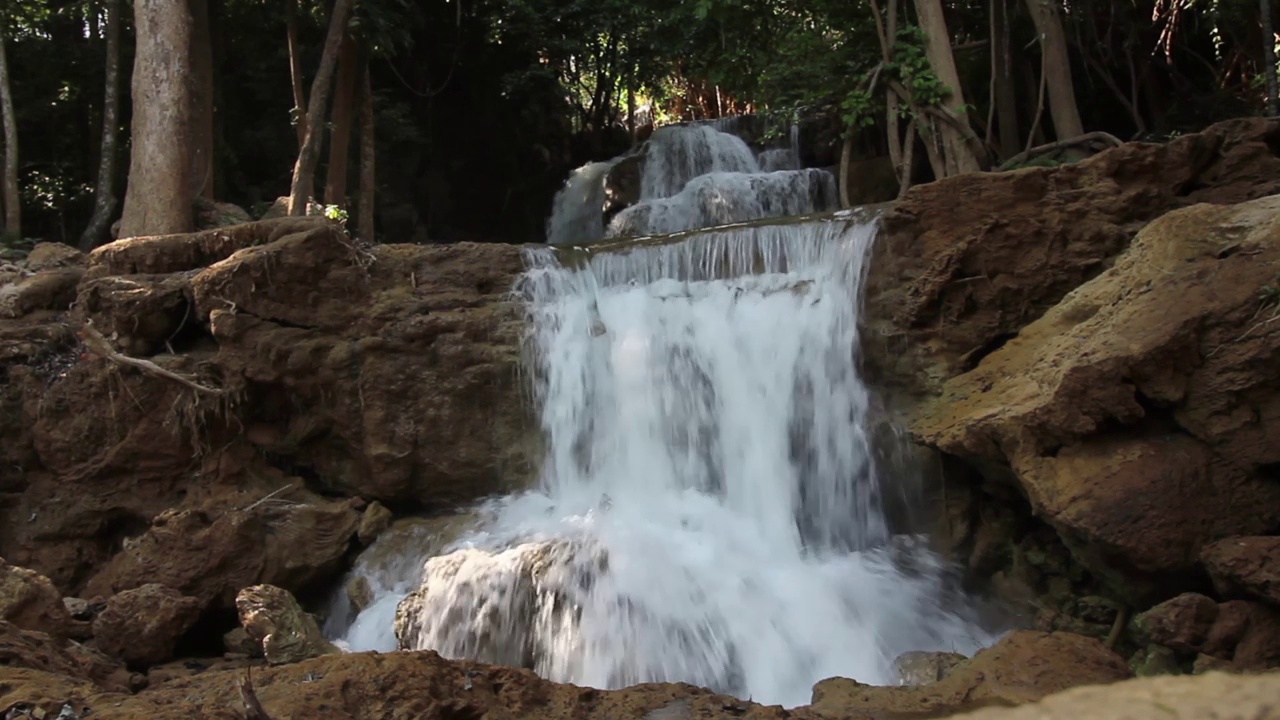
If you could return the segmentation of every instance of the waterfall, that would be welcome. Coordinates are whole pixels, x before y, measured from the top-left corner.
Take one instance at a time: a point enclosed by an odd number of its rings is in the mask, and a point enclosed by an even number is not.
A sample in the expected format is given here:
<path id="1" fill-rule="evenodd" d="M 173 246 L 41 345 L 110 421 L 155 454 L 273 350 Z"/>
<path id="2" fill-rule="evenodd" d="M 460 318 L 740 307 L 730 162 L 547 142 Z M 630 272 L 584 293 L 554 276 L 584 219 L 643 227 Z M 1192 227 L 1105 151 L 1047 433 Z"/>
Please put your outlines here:
<path id="1" fill-rule="evenodd" d="M 768 704 L 803 705 L 816 681 L 838 675 L 878 684 L 895 682 L 891 662 L 912 649 L 971 652 L 992 640 L 969 618 L 964 603 L 947 598 L 942 561 L 885 517 L 888 494 L 915 496 L 913 478 L 889 476 L 873 459 L 868 390 L 857 371 L 859 294 L 876 225 L 846 212 L 828 216 L 702 231 L 660 241 L 630 242 L 561 257 L 548 250 L 533 251 L 517 289 L 528 307 L 528 368 L 548 448 L 538 489 L 488 503 L 484 521 L 422 566 L 423 583 L 411 592 L 388 590 L 356 620 L 359 627 L 391 627 L 390 603 L 400 601 L 394 624 L 400 648 L 436 650 L 446 656 L 528 667 L 553 680 L 605 689 L 652 681 L 685 681 Z M 351 649 L 395 649 L 387 636 L 367 633 L 343 638 Z"/>
<path id="2" fill-rule="evenodd" d="M 725 118 L 714 122 L 664 126 L 658 129 L 639 151 L 643 168 L 639 178 L 638 197 L 606 223 L 604 216 L 610 172 L 626 155 L 601 163 L 591 163 L 575 171 L 555 198 L 547 232 L 551 245 L 587 244 L 608 237 L 629 237 L 676 232 L 718 225 L 833 210 L 838 204 L 835 177 L 825 169 L 803 169 L 800 161 L 798 127 L 791 127 L 789 148 L 764 150 L 759 156 L 736 134 L 738 118 Z"/>

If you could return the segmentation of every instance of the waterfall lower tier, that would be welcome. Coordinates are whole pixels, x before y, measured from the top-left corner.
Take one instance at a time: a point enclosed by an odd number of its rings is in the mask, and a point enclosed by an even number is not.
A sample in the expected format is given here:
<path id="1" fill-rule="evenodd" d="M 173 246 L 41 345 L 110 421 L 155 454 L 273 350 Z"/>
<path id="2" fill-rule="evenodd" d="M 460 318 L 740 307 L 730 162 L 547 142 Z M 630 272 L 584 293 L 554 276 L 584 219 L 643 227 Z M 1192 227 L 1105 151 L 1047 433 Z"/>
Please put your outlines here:
<path id="1" fill-rule="evenodd" d="M 538 489 L 488 503 L 478 524 L 424 566 L 416 590 L 380 582 L 383 592 L 356 620 L 356 628 L 382 627 L 384 632 L 345 635 L 353 649 L 390 649 L 391 604 L 400 600 L 394 623 L 400 648 L 433 648 L 447 656 L 526 666 L 553 680 L 603 688 L 653 681 L 686 681 L 765 703 L 804 704 L 815 681 L 837 675 L 880 684 L 894 681 L 891 664 L 898 654 L 914 650 L 973 651 L 990 641 L 947 590 L 941 562 L 885 515 L 891 494 L 913 501 L 915 483 L 877 468 L 869 439 L 868 392 L 857 371 L 859 289 L 875 226 L 845 215 L 818 220 L 725 229 L 580 256 L 566 266 L 551 251 L 535 251 L 518 289 L 529 305 L 530 374 L 548 448 Z"/>

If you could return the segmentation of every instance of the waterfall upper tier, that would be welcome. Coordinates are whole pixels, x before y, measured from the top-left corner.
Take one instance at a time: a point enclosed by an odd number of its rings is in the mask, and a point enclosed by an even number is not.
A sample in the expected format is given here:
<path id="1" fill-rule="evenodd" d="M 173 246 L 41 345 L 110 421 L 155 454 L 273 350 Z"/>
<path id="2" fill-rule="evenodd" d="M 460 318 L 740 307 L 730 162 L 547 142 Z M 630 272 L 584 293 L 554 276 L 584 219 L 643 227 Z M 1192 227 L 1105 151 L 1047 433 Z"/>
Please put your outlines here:
<path id="1" fill-rule="evenodd" d="M 805 214 L 837 208 L 838 199 L 834 175 L 826 169 L 801 167 L 796 129 L 792 129 L 788 146 L 754 150 L 728 130 L 733 123 L 698 123 L 660 127 L 639 149 L 608 161 L 589 164 L 575 171 L 557 195 L 547 229 L 548 242 L 555 245 L 590 243 L 603 237 L 619 237 L 675 232 L 737 222 Z"/>

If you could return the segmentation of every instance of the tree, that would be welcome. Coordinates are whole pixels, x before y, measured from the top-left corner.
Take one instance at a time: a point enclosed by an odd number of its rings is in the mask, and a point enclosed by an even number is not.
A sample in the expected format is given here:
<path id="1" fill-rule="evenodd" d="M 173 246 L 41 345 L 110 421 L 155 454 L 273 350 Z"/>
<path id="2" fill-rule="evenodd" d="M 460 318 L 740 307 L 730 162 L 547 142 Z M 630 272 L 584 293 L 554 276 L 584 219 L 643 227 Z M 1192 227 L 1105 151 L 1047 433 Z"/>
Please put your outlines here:
<path id="1" fill-rule="evenodd" d="M 191 57 L 193 22 L 188 4 L 173 0 L 134 0 L 136 37 L 136 51 L 132 81 L 133 110 L 131 163 L 119 237 L 186 232 L 192 230 L 194 193 L 191 181 L 192 156 L 191 137 L 192 78 Z"/>
<path id="2" fill-rule="evenodd" d="M 2 116 L 4 147 L 3 178 L 3 200 L 5 220 L 4 227 L 6 235 L 21 236 L 21 205 L 18 170 L 19 147 L 17 125 L 6 48 L 7 34 L 5 26 L 0 25 L 0 112 Z M 0 20 L 8 20 L 7 15 L 0 15 Z"/>
<path id="3" fill-rule="evenodd" d="M 1266 114 L 1273 117 L 1280 113 L 1280 101 L 1277 88 L 1277 61 L 1275 51 L 1275 34 L 1273 29 L 1271 4 L 1270 0 L 1259 0 L 1261 17 L 1263 58 L 1263 69 L 1266 96 L 1265 105 Z"/>
<path id="4" fill-rule="evenodd" d="M 1039 38 L 1041 50 L 1042 83 L 1047 89 L 1050 111 L 1055 134 L 1060 141 L 1080 137 L 1084 132 L 1075 96 L 1065 31 L 1055 0 L 1025 0 Z"/>
<path id="5" fill-rule="evenodd" d="M 191 61 L 192 84 L 191 101 L 192 105 L 191 116 L 192 127 L 191 136 L 192 161 L 191 180 L 194 195 L 213 199 L 215 192 L 214 84 L 212 41 L 210 31 L 209 0 L 189 0 L 192 20 Z"/>
<path id="6" fill-rule="evenodd" d="M 937 159 L 931 154 L 936 176 L 941 177 L 980 171 L 982 167 L 970 143 L 972 132 L 969 126 L 965 101 L 951 46 L 951 39 L 942 10 L 941 0 L 914 0 L 917 14 L 925 39 L 925 50 L 931 67 L 945 89 L 942 110 L 933 113 L 930 124 L 936 139 L 933 144 L 937 149 Z"/>
<path id="7" fill-rule="evenodd" d="M 303 73 L 301 65 L 298 20 L 297 16 L 298 0 L 286 0 L 286 39 L 290 70 L 290 76 L 294 102 L 293 118 L 296 129 L 299 151 L 304 147 L 307 129 L 306 102 Z"/>
<path id="8" fill-rule="evenodd" d="M 364 66 L 360 118 L 360 169 L 359 206 L 357 224 L 357 234 L 361 240 L 371 243 L 375 241 L 376 148 L 375 131 L 375 113 L 370 70 L 367 60 Z"/>
<path id="9" fill-rule="evenodd" d="M 110 222 L 118 204 L 115 188 L 116 165 L 118 156 L 120 95 L 120 72 L 121 53 L 120 42 L 123 4 L 121 0 L 107 0 L 105 7 L 105 86 L 102 117 L 102 132 L 93 215 L 80 238 L 80 248 L 87 252 L 103 242 L 107 236 Z"/>
<path id="10" fill-rule="evenodd" d="M 346 207 L 346 191 L 349 168 L 350 145 L 355 117 L 362 63 L 356 42 L 348 32 L 343 38 L 339 53 L 337 78 L 331 117 L 330 149 L 325 196 L 325 204 Z"/>
<path id="11" fill-rule="evenodd" d="M 289 215 L 303 216 L 314 193 L 315 172 L 318 163 L 324 124 L 315 120 L 324 118 L 337 61 L 337 57 L 354 0 L 335 0 L 320 64 L 311 88 L 311 95 L 306 114 L 308 119 L 306 135 L 293 170 L 289 203 Z"/>

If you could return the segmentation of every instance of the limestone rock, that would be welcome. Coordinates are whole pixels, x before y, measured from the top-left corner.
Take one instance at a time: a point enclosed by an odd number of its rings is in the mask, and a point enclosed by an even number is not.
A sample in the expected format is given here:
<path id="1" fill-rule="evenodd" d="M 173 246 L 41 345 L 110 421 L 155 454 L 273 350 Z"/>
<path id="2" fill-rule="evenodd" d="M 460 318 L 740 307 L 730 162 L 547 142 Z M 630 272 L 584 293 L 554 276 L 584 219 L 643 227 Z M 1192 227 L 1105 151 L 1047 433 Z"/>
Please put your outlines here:
<path id="1" fill-rule="evenodd" d="M 1143 677 L 1162 675 L 1181 674 L 1181 669 L 1177 655 L 1171 648 L 1156 644 L 1151 644 L 1137 652 L 1130 662 L 1136 676 Z"/>
<path id="2" fill-rule="evenodd" d="M 0 558 L 0 620 L 12 623 L 21 629 L 42 632 L 55 637 L 64 637 L 73 620 L 63 603 L 61 595 L 49 579 L 29 569 L 10 565 Z"/>
<path id="3" fill-rule="evenodd" d="M 269 585 L 260 585 L 243 589 L 236 598 L 236 605 L 241 624 L 252 641 L 260 645 L 263 656 L 273 665 L 299 662 L 311 658 L 340 651 L 325 639 L 314 619 L 303 611 L 289 591 Z"/>
<path id="4" fill-rule="evenodd" d="M 172 658 L 178 642 L 201 615 L 201 602 L 162 585 L 151 583 L 118 594 L 108 600 L 106 607 L 93 622 L 94 644 L 105 653 L 120 658 L 129 665 L 144 667 L 161 663 Z"/>
<path id="5" fill-rule="evenodd" d="M 201 608 L 234 608 L 236 595 L 242 588 L 257 584 L 271 584 L 294 590 L 334 576 L 355 535 L 359 515 L 347 503 L 318 501 L 304 504 L 260 505 L 250 508 L 204 508 L 173 510 L 156 517 L 150 529 L 127 545 L 88 585 L 91 592 L 107 595 L 155 581 L 197 599 Z"/>
<path id="6" fill-rule="evenodd" d="M 1132 673 L 1125 661 L 1097 640 L 1067 633 L 1046 633 L 1018 631 L 1007 636 L 994 646 L 979 652 L 971 659 L 958 664 L 942 680 L 915 687 L 876 687 L 841 678 L 823 680 L 814 686 L 812 708 L 817 713 L 831 717 L 857 717 L 859 713 L 872 714 L 915 713 L 937 715 L 990 704 L 1020 704 L 1039 700 L 1053 693 L 1075 686 L 1111 683 L 1131 677 Z"/>
<path id="7" fill-rule="evenodd" d="M 1235 537 L 1219 541 L 1204 548 L 1200 558 L 1210 574 L 1219 593 L 1226 595 L 1247 594 L 1280 607 L 1280 537 Z"/>
<path id="8" fill-rule="evenodd" d="M 1265 470 L 1280 458 L 1280 379 L 1267 367 L 1280 346 L 1280 324 L 1257 323 L 1260 289 L 1275 281 L 1271 263 L 1280 263 L 1280 195 L 1232 206 L 1200 205 L 1173 212 L 1147 225 L 1112 267 L 1080 287 L 967 373 L 948 381 L 941 396 L 923 406 L 911 423 L 916 438 L 985 469 L 1003 465 L 1025 492 L 1035 513 L 1053 526 L 1080 562 L 1106 583 L 1110 592 L 1139 606 L 1164 599 L 1162 592 L 1193 586 L 1201 548 L 1220 538 L 1261 532 L 1280 524 L 1280 487 Z M 1006 481 L 998 471 L 991 475 L 993 483 Z"/>
<path id="9" fill-rule="evenodd" d="M 1208 597 L 1194 593 L 1186 593 L 1158 605 L 1135 618 L 1135 623 L 1151 641 L 1182 653 L 1194 655 L 1203 648 L 1211 628 L 1218 617 L 1218 604 Z"/>
<path id="10" fill-rule="evenodd" d="M 392 512 L 380 503 L 374 500 L 365 510 L 361 518 L 357 533 L 357 537 L 362 545 L 371 545 L 378 537 L 382 533 L 390 527 L 394 519 Z"/>
<path id="11" fill-rule="evenodd" d="M 129 673 L 119 661 L 110 658 L 86 646 L 58 639 L 41 632 L 25 630 L 0 619 L 0 667 L 6 681 L 22 670 L 38 671 L 91 681 L 106 690 L 128 692 Z M 5 691 L 0 682 L 0 695 Z M 0 702 L 0 707 L 9 707 L 4 702 Z"/>
<path id="12" fill-rule="evenodd" d="M 202 230 L 225 227 L 251 222 L 253 218 L 242 208 L 234 204 L 226 202 L 214 201 L 201 196 L 195 199 L 195 225 L 197 230 Z"/>
<path id="13" fill-rule="evenodd" d="M 893 663 L 902 685 L 923 685 L 941 680 L 959 664 L 968 659 L 963 654 L 949 652 L 910 652 L 899 656 Z"/>
<path id="14" fill-rule="evenodd" d="M 123 353 L 136 356 L 148 356 L 160 351 L 184 329 L 196 326 L 187 297 L 190 283 L 181 275 L 133 276 L 110 276 L 89 280 L 79 285 L 77 301 L 80 310 L 98 332 L 115 342 Z"/>
<path id="15" fill-rule="evenodd" d="M 262 643 L 253 639 L 243 627 L 236 627 L 223 635 L 223 642 L 224 650 L 229 654 L 238 654 L 250 657 L 262 657 Z"/>
<path id="16" fill-rule="evenodd" d="M 36 272 L 58 268 L 64 268 L 84 265 L 86 258 L 85 254 L 78 249 L 62 243 L 52 242 L 41 242 L 36 244 L 28 254 L 23 264 L 29 271 Z"/>

